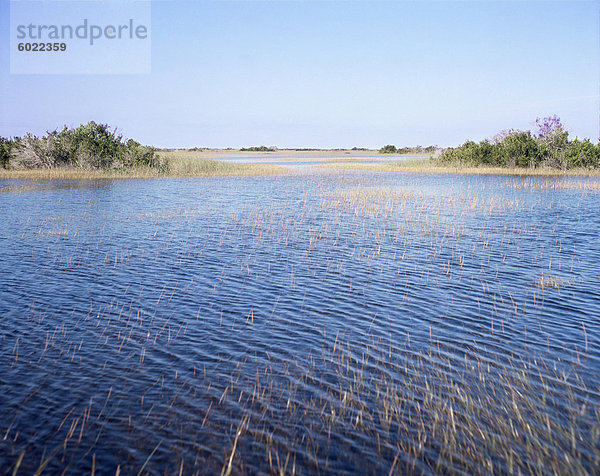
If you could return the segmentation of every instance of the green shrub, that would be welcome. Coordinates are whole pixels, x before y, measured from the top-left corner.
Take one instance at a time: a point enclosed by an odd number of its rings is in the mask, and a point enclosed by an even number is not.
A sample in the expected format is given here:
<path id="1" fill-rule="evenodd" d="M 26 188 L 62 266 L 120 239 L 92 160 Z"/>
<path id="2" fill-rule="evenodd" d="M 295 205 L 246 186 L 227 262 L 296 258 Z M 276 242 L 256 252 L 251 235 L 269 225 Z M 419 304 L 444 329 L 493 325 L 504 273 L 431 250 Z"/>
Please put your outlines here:
<path id="1" fill-rule="evenodd" d="M 538 166 L 542 158 L 542 153 L 539 142 L 532 136 L 530 131 L 518 131 L 507 135 L 496 145 L 495 145 L 499 159 L 494 165 L 514 167 L 533 167 Z"/>
<path id="2" fill-rule="evenodd" d="M 592 168 L 600 168 L 600 145 L 594 145 L 587 139 L 581 141 L 577 139 L 569 141 L 568 134 L 557 116 L 535 120 L 539 132 L 534 136 L 530 131 L 508 130 L 497 134 L 492 142 L 486 140 L 478 143 L 468 141 L 456 148 L 450 148 L 443 152 L 437 160 L 439 164 L 455 163 L 474 166 L 528 167 L 532 168 L 541 166 L 564 169 L 583 167 Z"/>
<path id="3" fill-rule="evenodd" d="M 125 167 L 140 167 L 163 168 L 165 167 L 165 163 L 157 156 L 155 148 L 144 146 L 132 139 L 128 139 L 125 144 L 124 155 L 124 163 Z"/>
<path id="4" fill-rule="evenodd" d="M 14 141 L 0 136 L 0 168 L 7 168 L 9 164 L 11 156 L 13 145 L 14 147 Z"/>
<path id="5" fill-rule="evenodd" d="M 392 154 L 397 152 L 397 148 L 393 145 L 389 144 L 387 145 L 386 145 L 379 150 L 379 153 L 384 154 Z"/>
<path id="6" fill-rule="evenodd" d="M 487 141 L 483 141 L 478 144 L 472 141 L 468 141 L 456 149 L 449 149 L 440 155 L 437 162 L 444 163 L 458 163 L 469 166 L 486 165 L 502 165 L 499 152 L 498 147 L 492 144 Z"/>
<path id="7" fill-rule="evenodd" d="M 266 152 L 272 152 L 276 151 L 276 147 L 258 146 L 253 146 L 255 147 L 241 148 L 240 151 Z"/>
<path id="8" fill-rule="evenodd" d="M 588 138 L 581 141 L 578 138 L 569 143 L 565 152 L 565 156 L 567 163 L 570 168 L 596 168 L 600 167 L 600 146 L 593 144 Z"/>
<path id="9" fill-rule="evenodd" d="M 123 137 L 107 125 L 91 122 L 73 129 L 65 127 L 59 131 L 48 132 L 46 136 L 39 138 L 30 134 L 17 141 L 14 151 L 9 160 L 10 166 L 16 168 L 53 168 L 65 166 L 89 169 L 118 169 L 138 167 L 164 168 L 165 164 L 156 153 L 156 148 L 146 147 L 131 139 L 124 141 Z"/>

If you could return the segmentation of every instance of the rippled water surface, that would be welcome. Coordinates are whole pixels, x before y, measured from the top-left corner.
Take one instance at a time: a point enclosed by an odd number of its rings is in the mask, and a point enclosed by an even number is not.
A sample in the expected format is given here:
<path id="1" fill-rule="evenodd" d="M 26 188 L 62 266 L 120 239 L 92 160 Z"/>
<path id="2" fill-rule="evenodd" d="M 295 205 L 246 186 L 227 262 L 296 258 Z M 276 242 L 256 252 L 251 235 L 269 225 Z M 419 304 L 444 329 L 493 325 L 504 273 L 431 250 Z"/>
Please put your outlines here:
<path id="1" fill-rule="evenodd" d="M 53 473 L 137 474 L 344 473 L 368 474 L 452 472 L 489 473 L 532 472 L 594 474 L 600 470 L 600 179 L 322 172 L 282 176 L 236 178 L 74 181 L 0 181 L 0 472 L 31 474 L 40 469 Z"/>

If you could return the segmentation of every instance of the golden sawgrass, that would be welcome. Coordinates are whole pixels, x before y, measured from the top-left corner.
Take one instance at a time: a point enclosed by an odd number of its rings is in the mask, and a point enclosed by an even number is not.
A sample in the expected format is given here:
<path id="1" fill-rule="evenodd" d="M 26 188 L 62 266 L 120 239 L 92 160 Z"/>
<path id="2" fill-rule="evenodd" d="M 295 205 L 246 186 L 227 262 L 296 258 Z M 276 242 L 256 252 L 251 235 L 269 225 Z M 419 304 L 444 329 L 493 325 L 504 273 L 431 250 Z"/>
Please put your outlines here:
<path id="1" fill-rule="evenodd" d="M 253 176 L 279 174 L 286 173 L 288 169 L 282 166 L 270 164 L 244 164 L 232 163 L 209 159 L 196 159 L 171 156 L 166 158 L 169 170 L 165 171 L 148 168 L 135 168 L 124 170 L 98 170 L 71 168 L 39 169 L 27 169 L 23 170 L 7 169 L 0 169 L 0 179 L 141 179 L 167 177 L 200 177 L 223 176 Z"/>
<path id="2" fill-rule="evenodd" d="M 600 176 L 600 170 L 583 169 L 561 170 L 546 168 L 513 168 L 491 167 L 477 167 L 462 165 L 457 166 L 443 165 L 438 165 L 429 160 L 407 160 L 405 161 L 399 161 L 383 163 L 363 164 L 335 164 L 337 163 L 319 165 L 319 167 L 329 169 L 344 169 L 387 172 L 420 173 L 456 174 L 473 175 L 506 175 L 529 176 L 588 176 L 593 177 Z"/>

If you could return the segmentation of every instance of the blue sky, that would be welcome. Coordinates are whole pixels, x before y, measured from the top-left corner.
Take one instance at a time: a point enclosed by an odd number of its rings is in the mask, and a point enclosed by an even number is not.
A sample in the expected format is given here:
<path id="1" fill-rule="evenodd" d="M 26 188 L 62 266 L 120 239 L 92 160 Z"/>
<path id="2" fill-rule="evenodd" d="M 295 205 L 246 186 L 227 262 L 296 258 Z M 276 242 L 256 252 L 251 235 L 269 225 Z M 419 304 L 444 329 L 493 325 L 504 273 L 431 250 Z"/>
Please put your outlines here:
<path id="1" fill-rule="evenodd" d="M 38 134 L 65 125 L 74 126 L 92 120 L 119 127 L 125 135 L 155 146 L 202 147 L 238 147 L 264 144 L 282 147 L 379 147 L 385 144 L 455 146 L 469 139 L 481 140 L 507 128 L 532 129 L 536 116 L 559 115 L 572 135 L 597 139 L 599 134 L 600 43 L 599 34 L 600 1 L 458 1 L 152 1 L 151 48 L 151 74 L 41 74 L 10 74 L 9 1 L 0 0 L 0 135 L 11 136 L 31 132 Z M 74 7 L 72 21 L 79 15 Z"/>

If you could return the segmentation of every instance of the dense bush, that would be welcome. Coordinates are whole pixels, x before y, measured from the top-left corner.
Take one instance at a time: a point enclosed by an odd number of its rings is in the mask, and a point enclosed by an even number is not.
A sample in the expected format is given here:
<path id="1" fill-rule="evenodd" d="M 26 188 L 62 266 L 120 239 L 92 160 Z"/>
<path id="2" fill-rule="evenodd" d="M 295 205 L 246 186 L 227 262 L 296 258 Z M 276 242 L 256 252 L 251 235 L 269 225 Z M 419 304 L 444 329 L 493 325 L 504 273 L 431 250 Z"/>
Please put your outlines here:
<path id="1" fill-rule="evenodd" d="M 497 159 L 490 164 L 501 166 L 518 167 L 534 167 L 540 163 L 543 155 L 538 142 L 532 135 L 530 131 L 519 131 L 506 135 L 502 141 L 495 145 L 490 144 L 491 154 L 497 154 Z"/>
<path id="2" fill-rule="evenodd" d="M 423 146 L 409 147 L 404 147 L 398 148 L 394 145 L 390 145 L 388 144 L 380 149 L 378 153 L 385 154 L 392 154 L 396 153 L 401 154 L 416 154 L 431 153 L 435 152 L 437 147 L 432 145 L 433 146 L 421 147 Z"/>
<path id="3" fill-rule="evenodd" d="M 570 143 L 569 146 L 566 150 L 565 158 L 567 163 L 572 165 L 573 167 L 596 168 L 600 167 L 600 145 L 595 145 L 588 139 L 581 141 L 576 139 Z"/>
<path id="4" fill-rule="evenodd" d="M 0 167 L 4 168 L 8 167 L 11 155 L 11 151 L 14 143 L 14 141 L 0 136 Z"/>
<path id="5" fill-rule="evenodd" d="M 387 145 L 386 145 L 379 150 L 379 153 L 384 154 L 398 153 L 397 152 L 397 148 L 393 145 L 389 144 Z"/>
<path id="6" fill-rule="evenodd" d="M 594 145 L 588 138 L 582 141 L 578 139 L 570 141 L 567 132 L 557 116 L 536 119 L 537 132 L 515 130 L 503 131 L 495 136 L 492 141 L 486 140 L 476 143 L 469 140 L 459 147 L 448 149 L 441 154 L 437 161 L 442 164 L 447 163 L 456 163 L 473 166 L 528 167 L 533 168 L 542 166 L 561 169 L 582 168 L 595 168 L 600 167 L 600 144 Z"/>
<path id="7" fill-rule="evenodd" d="M 477 165 L 481 164 L 496 165 L 499 160 L 498 150 L 496 150 L 494 146 L 487 141 L 483 141 L 478 144 L 472 141 L 466 141 L 460 148 L 454 149 L 449 149 L 442 154 L 438 160 L 442 162 L 459 162 L 468 165 Z"/>
<path id="8" fill-rule="evenodd" d="M 255 146 L 253 147 L 241 148 L 240 151 L 244 151 L 263 152 L 272 152 L 276 151 L 276 147 L 259 146 Z"/>
<path id="9" fill-rule="evenodd" d="M 155 148 L 143 146 L 132 139 L 124 140 L 122 135 L 111 129 L 106 125 L 91 122 L 73 129 L 65 127 L 59 131 L 48 132 L 46 136 L 39 138 L 31 134 L 26 134 L 23 138 L 6 141 L 7 147 L 3 141 L 0 151 L 2 157 L 6 156 L 2 163 L 4 167 L 20 169 L 70 167 L 89 169 L 122 169 L 136 167 L 165 168 L 165 164 L 157 154 Z"/>

